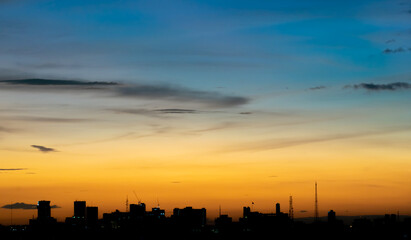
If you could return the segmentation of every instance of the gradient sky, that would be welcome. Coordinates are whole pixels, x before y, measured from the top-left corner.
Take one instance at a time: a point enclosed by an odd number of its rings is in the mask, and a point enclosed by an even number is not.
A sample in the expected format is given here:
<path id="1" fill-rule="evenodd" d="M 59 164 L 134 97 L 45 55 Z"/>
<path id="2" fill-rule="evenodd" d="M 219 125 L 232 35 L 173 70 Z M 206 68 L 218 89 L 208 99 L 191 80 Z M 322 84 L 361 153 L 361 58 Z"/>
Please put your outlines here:
<path id="1" fill-rule="evenodd" d="M 51 212 L 60 221 L 73 214 L 73 200 L 86 200 L 89 205 L 98 205 L 100 214 L 118 209 L 124 211 L 127 194 L 131 204 L 138 201 L 133 191 L 151 208 L 159 203 L 169 216 L 173 207 L 206 207 L 210 218 L 217 216 L 219 204 L 225 213 L 237 218 L 245 206 L 255 203 L 254 209 L 265 212 L 274 211 L 274 203 L 281 202 L 283 211 L 288 212 L 288 197 L 293 194 L 296 217 L 314 216 L 314 182 L 318 180 L 320 216 L 332 208 L 340 215 L 359 215 L 392 213 L 411 214 L 411 0 L 387 1 L 282 1 L 232 0 L 173 1 L 149 0 L 144 1 L 72 0 L 0 0 L 0 206 L 17 202 L 32 204 L 44 198 L 61 207 Z M 15 223 L 26 223 L 36 210 L 15 210 L 13 214 Z M 0 224 L 10 224 L 10 210 L 0 208 Z"/>

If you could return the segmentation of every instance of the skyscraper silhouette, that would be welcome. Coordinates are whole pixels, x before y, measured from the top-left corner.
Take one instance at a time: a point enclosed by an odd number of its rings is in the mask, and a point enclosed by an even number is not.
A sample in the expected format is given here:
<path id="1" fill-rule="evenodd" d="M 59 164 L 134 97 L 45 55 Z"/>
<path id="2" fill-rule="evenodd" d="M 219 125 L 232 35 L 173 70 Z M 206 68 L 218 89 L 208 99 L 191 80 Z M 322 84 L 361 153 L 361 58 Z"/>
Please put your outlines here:
<path id="1" fill-rule="evenodd" d="M 75 201 L 74 204 L 74 218 L 76 218 L 85 219 L 86 213 L 86 201 Z"/>
<path id="2" fill-rule="evenodd" d="M 50 201 L 40 200 L 42 201 L 38 201 L 37 207 L 38 213 L 38 219 L 47 219 L 51 217 L 51 212 Z"/>
<path id="3" fill-rule="evenodd" d="M 276 203 L 276 214 L 277 216 L 281 214 L 280 207 L 280 203 Z"/>
<path id="4" fill-rule="evenodd" d="M 315 183 L 315 212 L 314 214 L 316 215 L 314 217 L 316 222 L 317 221 L 319 220 L 318 205 L 317 189 L 317 180 Z"/>

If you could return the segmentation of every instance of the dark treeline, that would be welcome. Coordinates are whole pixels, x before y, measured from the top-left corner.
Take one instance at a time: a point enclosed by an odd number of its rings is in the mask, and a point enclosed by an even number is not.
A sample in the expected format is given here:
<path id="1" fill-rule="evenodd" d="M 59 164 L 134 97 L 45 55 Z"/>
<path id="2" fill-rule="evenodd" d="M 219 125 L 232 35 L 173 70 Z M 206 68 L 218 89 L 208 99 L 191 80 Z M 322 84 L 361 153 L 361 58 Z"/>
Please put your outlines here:
<path id="1" fill-rule="evenodd" d="M 74 201 L 74 216 L 66 218 L 65 222 L 58 222 L 51 215 L 50 201 L 40 201 L 37 206 L 38 215 L 36 219 L 31 219 L 29 225 L 11 226 L 0 226 L 0 239 L 131 239 L 222 239 L 339 239 L 410 239 L 411 229 L 411 218 L 405 218 L 401 221 L 397 214 L 388 214 L 372 220 L 365 218 L 356 219 L 350 224 L 345 224 L 337 217 L 335 211 L 329 210 L 327 220 L 318 219 L 311 223 L 305 223 L 292 218 L 289 214 L 281 212 L 279 203 L 277 204 L 275 213 L 261 213 L 253 210 L 249 207 L 243 207 L 243 215 L 237 222 L 227 215 L 221 215 L 215 219 L 214 224 L 206 224 L 206 209 L 195 209 L 188 207 L 183 209 L 175 208 L 171 217 L 165 217 L 165 211 L 157 207 L 147 211 L 144 203 L 130 204 L 128 211 L 124 212 L 117 211 L 103 214 L 103 219 L 98 219 L 98 207 L 87 207 L 85 201 Z"/>

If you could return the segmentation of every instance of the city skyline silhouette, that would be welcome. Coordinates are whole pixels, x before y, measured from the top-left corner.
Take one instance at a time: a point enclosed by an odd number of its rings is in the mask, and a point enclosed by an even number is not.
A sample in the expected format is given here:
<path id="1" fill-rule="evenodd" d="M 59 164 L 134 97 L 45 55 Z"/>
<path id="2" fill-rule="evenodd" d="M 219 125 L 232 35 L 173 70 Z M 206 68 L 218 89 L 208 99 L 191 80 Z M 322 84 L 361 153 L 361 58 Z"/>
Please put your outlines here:
<path id="1" fill-rule="evenodd" d="M 98 206 L 88 206 L 86 201 L 73 201 L 73 215 L 66 217 L 64 222 L 60 222 L 53 217 L 51 209 L 59 207 L 46 200 L 39 200 L 36 206 L 37 216 L 29 220 L 29 224 L 20 225 L 11 223 L 8 227 L 0 225 L 0 234 L 8 239 L 73 239 L 84 239 L 95 238 L 104 239 L 121 238 L 133 236 L 142 239 L 161 239 L 165 238 L 193 239 L 266 239 L 269 234 L 281 239 L 298 239 L 315 237 L 319 239 L 329 239 L 331 233 L 335 239 L 361 239 L 365 238 L 378 239 L 407 239 L 411 231 L 411 216 L 401 216 L 398 211 L 397 214 L 386 214 L 382 216 L 363 216 L 347 218 L 340 218 L 333 209 L 329 210 L 326 217 L 318 216 L 317 182 L 315 182 L 315 207 L 314 216 L 311 220 L 298 218 L 294 218 L 292 211 L 293 207 L 292 199 L 290 195 L 289 213 L 283 212 L 280 203 L 276 203 L 274 212 L 265 213 L 254 210 L 254 202 L 249 206 L 244 206 L 242 215 L 236 222 L 227 214 L 223 214 L 219 206 L 219 214 L 212 223 L 207 216 L 207 209 L 188 206 L 181 208 L 174 208 L 170 216 L 166 216 L 165 210 L 160 208 L 159 204 L 155 207 L 148 209 L 145 203 L 140 201 L 137 204 L 126 202 L 126 212 L 116 210 L 110 213 L 103 213 L 100 219 Z M 31 209 L 31 205 L 19 203 L 2 207 L 21 206 Z"/>
<path id="2" fill-rule="evenodd" d="M 37 219 L 41 215 L 48 217 L 51 217 L 51 209 L 58 209 L 62 207 L 54 204 L 51 205 L 49 200 L 40 200 L 35 204 L 28 204 L 21 202 L 13 203 L 2 206 L 0 208 L 9 210 L 9 224 L 4 217 L 0 219 L 4 219 L 3 225 L 26 225 L 30 219 L 18 218 L 13 220 L 13 211 L 18 211 L 37 210 Z M 297 219 L 306 222 L 315 222 L 327 216 L 330 217 L 330 212 L 335 213 L 332 209 L 319 211 L 318 203 L 317 182 L 316 180 L 314 190 L 314 202 L 313 210 L 300 210 L 300 213 L 309 213 L 307 214 L 298 214 L 294 215 L 294 204 L 292 200 L 293 196 L 289 196 L 290 200 L 288 203 L 287 216 L 290 220 Z M 108 212 L 98 212 L 98 206 L 93 205 L 85 207 L 87 201 L 81 200 L 82 201 L 76 200 L 72 211 L 74 211 L 73 218 L 85 218 L 86 209 L 92 211 L 93 211 L 93 219 L 97 220 L 103 218 Z M 204 219 L 204 223 L 210 224 L 215 219 L 222 216 L 231 216 L 232 221 L 236 222 L 241 221 L 241 216 L 244 216 L 245 206 L 240 216 L 237 211 L 233 211 L 233 213 L 224 209 L 219 205 L 217 214 L 210 212 L 209 213 L 210 218 Z M 129 201 L 128 194 L 126 197 L 123 208 L 119 206 L 113 212 L 125 212 L 123 213 L 133 212 L 133 208 L 143 205 L 145 212 L 146 206 L 138 196 L 135 191 L 133 191 L 136 201 Z M 247 207 L 249 212 L 252 211 L 256 212 L 261 211 L 278 215 L 283 214 L 280 210 L 280 203 L 273 204 L 272 209 L 259 209 L 255 207 L 255 202 L 251 201 Z M 368 216 L 373 218 L 386 214 L 369 214 L 349 215 L 347 210 L 339 216 L 351 220 L 357 217 Z M 176 212 L 171 209 L 162 209 L 164 217 L 171 217 Z M 63 222 L 68 217 L 60 215 L 58 218 L 52 217 L 57 221 Z M 156 204 L 152 209 L 161 209 L 158 198 Z M 400 217 L 400 210 L 394 211 L 398 218 Z M 40 205 L 45 204 L 46 208 L 44 211 L 42 207 Z M 401 218 L 410 216 L 408 215 L 404 215 Z M 36 219 L 33 214 L 32 219 Z M 193 206 L 187 206 L 191 208 Z M 290 211 L 292 208 L 292 214 Z"/>

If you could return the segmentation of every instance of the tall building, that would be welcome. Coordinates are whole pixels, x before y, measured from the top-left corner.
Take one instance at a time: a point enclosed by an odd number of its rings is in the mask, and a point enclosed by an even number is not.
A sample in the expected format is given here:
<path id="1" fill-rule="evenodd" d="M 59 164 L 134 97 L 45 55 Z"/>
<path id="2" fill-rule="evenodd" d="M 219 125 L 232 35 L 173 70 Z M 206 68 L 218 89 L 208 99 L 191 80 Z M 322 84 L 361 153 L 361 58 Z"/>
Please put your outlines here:
<path id="1" fill-rule="evenodd" d="M 247 218 L 251 212 L 251 208 L 249 207 L 243 207 L 243 218 Z"/>
<path id="2" fill-rule="evenodd" d="M 140 218 L 145 216 L 146 212 L 146 205 L 144 203 L 140 203 L 138 204 L 130 204 L 130 212 L 131 216 L 135 217 L 139 217 Z"/>
<path id="3" fill-rule="evenodd" d="M 40 200 L 42 201 L 38 201 L 37 206 L 38 215 L 37 219 L 31 219 L 29 220 L 29 224 L 33 227 L 40 227 L 40 228 L 52 226 L 50 225 L 56 223 L 56 219 L 51 217 L 51 210 L 50 201 Z"/>
<path id="4" fill-rule="evenodd" d="M 75 201 L 74 204 L 74 218 L 76 218 L 85 219 L 86 215 L 86 201 Z"/>
<path id="5" fill-rule="evenodd" d="M 176 223 L 183 224 L 187 226 L 195 226 L 200 227 L 205 226 L 206 222 L 206 210 L 205 208 L 199 209 L 194 209 L 191 207 L 187 207 L 183 209 L 175 208 L 173 211 L 173 216 L 172 216 Z"/>
<path id="6" fill-rule="evenodd" d="M 280 203 L 276 203 L 276 214 L 278 217 L 281 213 L 280 208 Z"/>
<path id="7" fill-rule="evenodd" d="M 51 212 L 50 201 L 40 200 L 42 201 L 38 201 L 37 207 L 38 213 L 38 219 L 47 219 L 51 217 Z"/>

